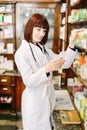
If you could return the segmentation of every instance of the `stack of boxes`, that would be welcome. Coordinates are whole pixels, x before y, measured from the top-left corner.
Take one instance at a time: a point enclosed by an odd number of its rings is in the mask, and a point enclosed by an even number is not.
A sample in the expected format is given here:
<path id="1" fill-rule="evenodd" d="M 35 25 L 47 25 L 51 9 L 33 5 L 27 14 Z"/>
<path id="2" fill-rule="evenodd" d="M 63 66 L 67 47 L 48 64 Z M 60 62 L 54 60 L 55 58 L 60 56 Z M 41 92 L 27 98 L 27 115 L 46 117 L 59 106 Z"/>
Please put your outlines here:
<path id="1" fill-rule="evenodd" d="M 75 105 L 79 112 L 83 121 L 85 121 L 86 117 L 87 113 L 86 115 L 87 111 L 87 92 L 76 92 L 74 96 L 74 101 Z"/>

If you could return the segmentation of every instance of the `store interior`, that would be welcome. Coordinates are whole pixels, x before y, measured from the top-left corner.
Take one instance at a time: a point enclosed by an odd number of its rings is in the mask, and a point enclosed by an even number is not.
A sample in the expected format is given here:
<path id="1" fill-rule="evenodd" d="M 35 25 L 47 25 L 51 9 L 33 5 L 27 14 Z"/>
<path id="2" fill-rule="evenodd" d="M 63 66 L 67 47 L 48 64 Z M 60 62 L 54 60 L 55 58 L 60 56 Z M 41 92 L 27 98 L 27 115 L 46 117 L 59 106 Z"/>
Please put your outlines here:
<path id="1" fill-rule="evenodd" d="M 20 74 L 14 60 L 14 56 L 16 51 L 20 46 L 21 42 L 24 38 L 23 33 L 25 24 L 30 16 L 35 13 L 40 13 L 44 15 L 47 19 L 50 27 L 49 31 L 48 40 L 46 46 L 47 47 L 57 54 L 58 54 L 62 51 L 65 51 L 68 46 L 69 42 L 70 35 L 73 30 L 83 28 L 83 32 L 80 32 L 75 43 L 75 48 L 77 52 L 77 56 L 69 69 L 61 69 L 58 71 L 53 72 L 53 79 L 52 81 L 54 86 L 55 92 L 55 96 L 56 104 L 53 113 L 54 118 L 56 126 L 56 130 L 87 130 L 87 1 L 85 0 L 23 0 L 0 0 L 0 130 L 23 130 L 22 124 L 21 109 L 21 99 L 23 91 L 25 87 Z"/>

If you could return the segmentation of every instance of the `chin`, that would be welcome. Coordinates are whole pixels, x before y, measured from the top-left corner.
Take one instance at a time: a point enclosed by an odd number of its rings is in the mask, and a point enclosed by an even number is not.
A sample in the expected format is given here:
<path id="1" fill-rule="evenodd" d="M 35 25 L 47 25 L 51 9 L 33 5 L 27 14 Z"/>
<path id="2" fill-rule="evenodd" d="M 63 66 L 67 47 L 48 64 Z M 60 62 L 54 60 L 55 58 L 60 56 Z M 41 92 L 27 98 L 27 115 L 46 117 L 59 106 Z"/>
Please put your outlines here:
<path id="1" fill-rule="evenodd" d="M 43 39 L 38 39 L 37 42 L 41 42 L 42 40 Z"/>
<path id="2" fill-rule="evenodd" d="M 40 40 L 36 42 L 38 43 L 42 41 L 40 41 Z"/>

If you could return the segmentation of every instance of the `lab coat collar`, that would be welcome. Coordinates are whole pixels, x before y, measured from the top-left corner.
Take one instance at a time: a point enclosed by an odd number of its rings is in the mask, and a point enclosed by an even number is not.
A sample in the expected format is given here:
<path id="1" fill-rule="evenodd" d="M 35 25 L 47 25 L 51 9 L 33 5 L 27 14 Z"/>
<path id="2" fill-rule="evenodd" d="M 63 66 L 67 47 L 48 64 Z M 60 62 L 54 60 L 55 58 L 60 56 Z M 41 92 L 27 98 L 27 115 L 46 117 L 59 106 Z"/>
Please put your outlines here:
<path id="1" fill-rule="evenodd" d="M 32 49 L 35 49 L 37 47 L 38 48 L 39 47 L 41 49 L 42 53 L 46 53 L 47 51 L 44 46 L 39 43 L 36 44 L 38 45 L 32 44 L 30 41 L 29 43 L 25 40 L 22 40 L 22 44 L 21 44 L 24 48 L 28 49 L 29 48 L 29 44 L 31 45 Z"/>
<path id="2" fill-rule="evenodd" d="M 36 45 L 35 45 L 30 42 L 28 43 L 26 40 L 22 40 L 22 44 L 21 44 L 24 48 L 28 49 L 29 48 L 29 44 L 33 47 L 36 47 Z"/>
<path id="3" fill-rule="evenodd" d="M 43 53 L 48 53 L 45 47 L 46 46 L 44 46 L 39 43 L 37 43 L 37 45 L 41 50 Z"/>

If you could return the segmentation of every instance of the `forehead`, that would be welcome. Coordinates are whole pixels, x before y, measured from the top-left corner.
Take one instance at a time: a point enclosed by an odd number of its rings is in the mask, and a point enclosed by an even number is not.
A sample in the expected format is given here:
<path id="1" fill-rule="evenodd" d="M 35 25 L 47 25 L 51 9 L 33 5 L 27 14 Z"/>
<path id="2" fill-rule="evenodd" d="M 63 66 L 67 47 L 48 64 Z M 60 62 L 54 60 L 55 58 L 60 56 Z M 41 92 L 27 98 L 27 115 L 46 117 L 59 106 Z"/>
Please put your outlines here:
<path id="1" fill-rule="evenodd" d="M 45 28 L 41 27 L 35 27 L 32 29 L 38 29 L 47 30 Z"/>

